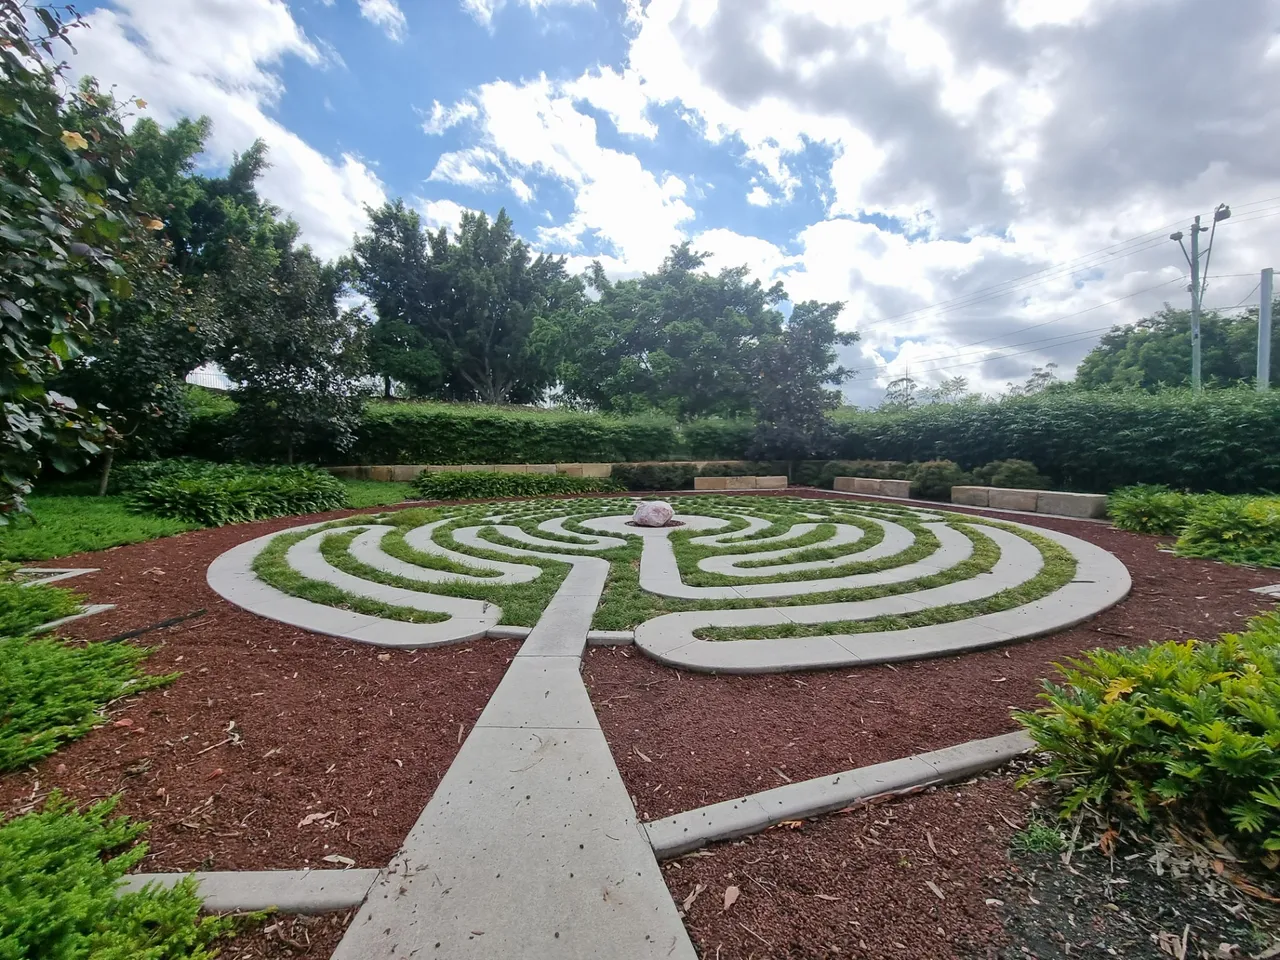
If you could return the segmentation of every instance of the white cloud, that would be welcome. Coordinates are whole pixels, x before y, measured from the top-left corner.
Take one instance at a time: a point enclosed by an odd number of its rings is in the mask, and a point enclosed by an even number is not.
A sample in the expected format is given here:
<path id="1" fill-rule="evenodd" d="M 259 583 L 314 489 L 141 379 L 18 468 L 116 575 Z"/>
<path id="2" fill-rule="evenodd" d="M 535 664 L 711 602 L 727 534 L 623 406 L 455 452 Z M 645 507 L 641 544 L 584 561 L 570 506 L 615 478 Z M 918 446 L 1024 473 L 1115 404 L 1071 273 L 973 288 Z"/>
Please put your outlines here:
<path id="1" fill-rule="evenodd" d="M 693 211 L 684 198 L 688 187 L 682 178 L 670 174 L 660 178 L 644 168 L 636 156 L 599 145 L 595 119 L 575 108 L 573 98 L 545 77 L 521 84 L 498 81 L 481 86 L 470 99 L 478 113 L 477 126 L 481 133 L 481 145 L 440 157 L 431 179 L 473 185 L 488 183 L 495 167 L 519 176 L 538 175 L 557 179 L 574 193 L 574 211 L 566 221 L 538 229 L 537 240 L 551 249 L 577 251 L 591 238 L 611 249 L 624 271 L 655 268 L 673 245 L 684 239 L 683 224 L 693 218 Z"/>
<path id="2" fill-rule="evenodd" d="M 513 177 L 509 182 L 509 186 L 513 193 L 524 203 L 527 203 L 534 198 L 534 191 L 524 180 L 518 177 Z"/>
<path id="3" fill-rule="evenodd" d="M 746 197 L 748 203 L 755 206 L 766 207 L 774 203 L 775 198 L 759 185 L 755 185 Z"/>
<path id="4" fill-rule="evenodd" d="M 464 100 L 450 107 L 446 107 L 438 101 L 434 101 L 429 117 L 423 122 L 423 131 L 430 135 L 439 135 L 445 131 L 477 116 L 478 111 L 474 103 Z"/>
<path id="5" fill-rule="evenodd" d="M 642 88 L 639 78 L 631 70 L 620 73 L 606 66 L 597 73 L 588 72 L 563 87 L 574 100 L 584 100 L 609 115 L 619 133 L 630 134 L 652 139 L 658 135 L 658 127 L 646 115 L 649 100 Z"/>
<path id="6" fill-rule="evenodd" d="M 395 0 L 358 0 L 361 15 L 367 20 L 383 29 L 388 37 L 398 42 L 403 40 L 407 27 L 407 19 Z"/>
<path id="7" fill-rule="evenodd" d="M 422 198 L 414 198 L 414 205 L 422 215 L 424 224 L 429 230 L 436 231 L 443 227 L 452 233 L 456 233 L 459 228 L 463 213 L 470 210 L 453 201 L 445 199 L 437 200 L 426 200 Z"/>
<path id="8" fill-rule="evenodd" d="M 493 19 L 503 8 L 509 0 L 461 0 L 461 5 L 464 10 L 469 13 L 482 25 L 487 27 L 491 26 Z M 594 5 L 594 0 L 514 0 L 536 13 L 544 8 L 556 5 Z"/>
<path id="9" fill-rule="evenodd" d="M 96 76 L 104 85 L 116 84 L 121 96 L 140 96 L 149 102 L 147 114 L 166 125 L 183 116 L 209 115 L 214 127 L 206 146 L 210 160 L 223 165 L 259 137 L 268 143 L 271 166 L 260 181 L 261 192 L 299 222 L 304 238 L 324 257 L 341 254 L 366 222 L 363 206 L 380 204 L 386 198 L 380 179 L 363 159 L 349 152 L 334 158 L 323 155 L 269 114 L 284 88 L 276 70 L 285 57 L 294 56 L 313 66 L 323 66 L 326 59 L 320 48 L 307 37 L 281 0 L 222 0 L 218 3 L 168 0 L 117 0 L 114 7 L 95 10 L 88 17 L 92 28 L 76 37 L 78 53 L 71 61 L 75 71 Z"/>

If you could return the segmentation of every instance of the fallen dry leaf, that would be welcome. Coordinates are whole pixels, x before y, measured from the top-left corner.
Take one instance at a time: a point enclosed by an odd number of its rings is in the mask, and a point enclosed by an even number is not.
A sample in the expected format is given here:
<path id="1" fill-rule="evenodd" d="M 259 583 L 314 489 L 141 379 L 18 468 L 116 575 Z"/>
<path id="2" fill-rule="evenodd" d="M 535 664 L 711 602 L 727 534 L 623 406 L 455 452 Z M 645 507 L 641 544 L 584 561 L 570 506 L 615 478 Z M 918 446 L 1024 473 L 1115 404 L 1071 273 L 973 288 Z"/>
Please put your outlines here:
<path id="1" fill-rule="evenodd" d="M 640 751 L 638 747 L 633 746 L 633 751 L 639 758 L 645 762 L 651 763 L 652 761 L 650 758 L 641 751 Z"/>
<path id="2" fill-rule="evenodd" d="M 822 894 L 815 894 L 815 898 L 826 901 L 838 901 L 842 898 L 836 896 Z"/>
<path id="3" fill-rule="evenodd" d="M 941 900 L 945 900 L 945 895 L 938 885 L 932 881 L 926 879 L 925 884 L 929 889 L 932 892 Z"/>
<path id="4" fill-rule="evenodd" d="M 310 814 L 306 816 L 299 822 L 298 827 L 301 828 L 312 824 L 318 821 L 326 819 L 332 816 L 335 811 L 329 811 L 325 812 L 319 812 Z"/>
<path id="5" fill-rule="evenodd" d="M 736 886 L 728 886 L 725 891 L 724 896 L 724 903 L 723 910 L 727 911 L 731 908 L 738 898 L 740 894 L 740 889 Z"/>
<path id="6" fill-rule="evenodd" d="M 700 894 L 706 890 L 706 885 L 702 883 L 697 883 L 695 887 L 685 899 L 682 904 L 683 911 L 687 914 L 690 909 Z"/>
<path id="7" fill-rule="evenodd" d="M 356 862 L 352 859 L 341 855 L 333 854 L 322 857 L 322 861 L 339 864 L 349 867 L 354 867 Z"/>

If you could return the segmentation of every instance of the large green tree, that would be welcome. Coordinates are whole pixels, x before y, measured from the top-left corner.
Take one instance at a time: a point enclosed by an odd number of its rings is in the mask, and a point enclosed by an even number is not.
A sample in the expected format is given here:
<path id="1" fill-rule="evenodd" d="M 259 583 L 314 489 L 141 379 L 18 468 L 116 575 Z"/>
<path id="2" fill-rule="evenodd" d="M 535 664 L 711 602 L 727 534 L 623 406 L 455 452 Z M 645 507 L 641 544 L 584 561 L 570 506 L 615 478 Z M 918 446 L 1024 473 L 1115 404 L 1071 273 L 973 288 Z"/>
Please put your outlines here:
<path id="1" fill-rule="evenodd" d="M 1076 378 L 1078 385 L 1086 388 L 1115 387 L 1153 390 L 1163 386 L 1189 386 L 1191 357 L 1190 311 L 1165 306 L 1161 311 L 1130 326 L 1113 328 L 1080 363 Z M 1256 374 L 1258 310 L 1252 307 L 1249 311 L 1228 315 L 1212 312 L 1203 314 L 1201 324 L 1202 377 L 1207 386 L 1225 386 L 1253 382 Z M 1280 356 L 1280 328 L 1274 328 L 1272 335 L 1272 356 Z M 1278 300 L 1272 314 L 1280 305 Z"/>
<path id="2" fill-rule="evenodd" d="M 749 280 L 749 268 L 737 267 L 710 274 L 703 271 L 707 256 L 685 243 L 674 247 L 658 271 L 630 280 L 611 282 L 598 262 L 592 266 L 588 281 L 599 297 L 574 322 L 555 332 L 560 356 L 558 371 L 564 392 L 570 402 L 612 412 L 633 412 L 656 409 L 681 418 L 746 415 L 751 410 L 756 351 L 763 341 L 782 336 L 784 316 L 777 308 L 787 297 L 781 282 L 766 288 L 757 280 Z"/>
<path id="3" fill-rule="evenodd" d="M 555 373 L 543 331 L 571 327 L 586 303 L 582 281 L 567 274 L 563 257 L 533 256 L 525 243 L 516 237 L 511 220 L 503 210 L 492 222 L 483 213 L 464 213 L 455 237 L 443 229 L 427 233 L 417 213 L 398 201 L 370 211 L 371 231 L 355 240 L 354 254 L 355 287 L 369 298 L 378 317 L 370 336 L 374 368 L 386 381 L 397 380 L 418 394 L 499 404 L 537 402 L 553 383 Z"/>
<path id="4" fill-rule="evenodd" d="M 54 8 L 34 7 L 19 0 L 0 0 L 0 395 L 6 427 L 0 439 L 0 523 L 22 506 L 31 481 L 48 461 L 60 470 L 74 470 L 99 451 L 102 423 L 79 402 L 50 388 L 68 361 L 78 357 L 101 326 L 101 308 L 111 300 L 125 300 L 133 291 L 125 262 L 148 243 L 147 231 L 164 225 L 132 205 L 124 170 L 130 153 L 118 104 L 90 81 L 70 88 L 55 52 L 80 20 L 63 21 Z"/>
<path id="5" fill-rule="evenodd" d="M 836 345 L 851 345 L 860 338 L 856 332 L 839 332 L 835 326 L 844 304 L 808 301 L 796 304 L 779 334 L 764 337 L 756 344 L 752 357 L 751 405 L 758 425 L 747 455 L 753 459 L 787 459 L 825 458 L 834 455 L 836 442 L 827 415 L 841 403 L 841 394 L 836 388 L 855 373 L 837 363 Z"/>

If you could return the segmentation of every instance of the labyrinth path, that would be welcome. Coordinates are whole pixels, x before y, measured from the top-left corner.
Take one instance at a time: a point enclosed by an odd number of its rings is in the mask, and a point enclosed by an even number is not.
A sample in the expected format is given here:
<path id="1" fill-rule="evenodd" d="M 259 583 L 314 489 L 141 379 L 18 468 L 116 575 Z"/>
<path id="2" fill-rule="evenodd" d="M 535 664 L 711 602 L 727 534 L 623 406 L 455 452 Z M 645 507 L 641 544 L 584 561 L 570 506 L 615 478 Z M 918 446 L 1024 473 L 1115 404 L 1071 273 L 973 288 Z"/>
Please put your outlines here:
<path id="1" fill-rule="evenodd" d="M 289 530 L 240 545 L 218 558 L 208 571 L 210 585 L 229 600 L 258 614 L 322 633 L 383 646 L 426 647 L 498 637 L 524 638 L 520 651 L 392 865 L 381 875 L 334 957 L 694 957 L 694 953 L 620 778 L 580 677 L 585 643 L 633 643 L 647 655 L 677 668 L 730 673 L 759 673 L 876 663 L 961 652 L 1056 632 L 1092 616 L 1126 596 L 1131 582 L 1124 565 L 1099 547 L 1055 531 L 928 508 L 839 499 L 692 496 L 676 499 L 678 525 L 653 530 L 628 524 L 636 502 L 628 498 L 548 500 L 398 511 Z"/>

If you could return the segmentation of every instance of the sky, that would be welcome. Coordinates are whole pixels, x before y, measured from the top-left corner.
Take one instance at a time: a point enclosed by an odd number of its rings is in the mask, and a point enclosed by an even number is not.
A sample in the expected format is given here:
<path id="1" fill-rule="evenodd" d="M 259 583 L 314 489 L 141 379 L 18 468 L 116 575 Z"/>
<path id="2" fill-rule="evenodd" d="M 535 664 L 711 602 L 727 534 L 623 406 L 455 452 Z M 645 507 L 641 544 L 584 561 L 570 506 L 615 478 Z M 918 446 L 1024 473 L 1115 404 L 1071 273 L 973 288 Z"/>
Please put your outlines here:
<path id="1" fill-rule="evenodd" d="M 963 375 L 975 390 L 992 394 L 1050 362 L 1066 377 L 1107 328 L 1189 300 L 1187 261 L 1169 234 L 1227 202 L 1234 213 L 1217 231 L 1204 301 L 1209 308 L 1253 302 L 1260 269 L 1274 264 L 1280 211 L 1280 0 L 496 0 L 111 0 L 84 9 L 91 28 L 78 34 L 72 67 L 147 103 L 143 113 L 166 125 L 183 116 L 209 115 L 214 128 L 202 163 L 217 171 L 260 136 L 271 150 L 261 192 L 297 220 L 305 238 L 324 257 L 341 255 L 366 222 L 365 207 L 401 196 L 435 226 L 454 226 L 464 209 L 509 212 L 519 233 L 537 250 L 566 256 L 575 271 L 598 259 L 616 279 L 658 268 L 672 245 L 689 239 L 714 270 L 746 264 L 762 282 L 783 281 L 791 301 L 844 301 L 841 326 L 862 336 L 841 358 L 858 372 L 843 388 L 850 403 L 875 405 L 889 380 L 906 373 L 924 385 Z"/>

